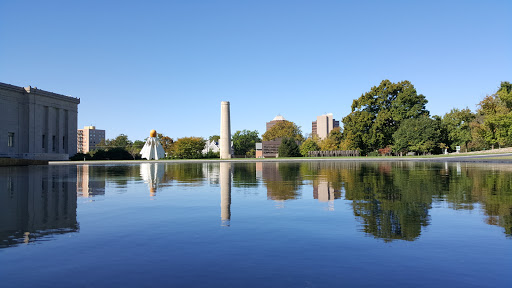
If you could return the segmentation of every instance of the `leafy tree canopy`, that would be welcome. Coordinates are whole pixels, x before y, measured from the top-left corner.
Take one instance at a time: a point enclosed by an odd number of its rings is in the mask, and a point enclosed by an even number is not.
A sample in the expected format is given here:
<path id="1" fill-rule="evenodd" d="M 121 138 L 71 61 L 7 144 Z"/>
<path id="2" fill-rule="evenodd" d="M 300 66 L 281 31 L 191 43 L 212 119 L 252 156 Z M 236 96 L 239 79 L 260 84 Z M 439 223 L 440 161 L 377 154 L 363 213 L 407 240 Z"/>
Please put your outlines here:
<path id="1" fill-rule="evenodd" d="M 512 145 L 512 85 L 508 82 L 502 82 L 500 87 L 496 93 L 485 97 L 478 105 L 479 107 L 477 111 L 478 115 L 483 117 L 478 117 L 473 126 L 478 133 L 472 133 L 475 137 L 474 142 L 481 138 L 488 146 L 500 145 Z"/>
<path id="2" fill-rule="evenodd" d="M 172 152 L 172 145 L 174 144 L 174 140 L 172 138 L 159 133 L 158 132 L 157 137 L 165 152 L 169 154 Z"/>
<path id="3" fill-rule="evenodd" d="M 245 155 L 249 152 L 255 149 L 255 145 L 257 142 L 261 142 L 258 131 L 254 130 L 254 131 L 245 130 L 241 131 L 236 131 L 232 138 L 234 153 L 236 155 Z"/>
<path id="4" fill-rule="evenodd" d="M 263 141 L 269 141 L 284 137 L 289 138 L 293 138 L 298 141 L 303 141 L 302 131 L 299 126 L 290 121 L 284 120 L 283 121 L 279 121 L 267 131 L 262 135 Z"/>
<path id="5" fill-rule="evenodd" d="M 512 109 L 512 85 L 510 82 L 506 81 L 502 82 L 501 81 L 501 85 L 499 89 L 496 94 L 497 94 L 500 99 L 505 103 L 505 105 L 508 109 Z"/>
<path id="6" fill-rule="evenodd" d="M 280 157 L 297 157 L 301 156 L 298 144 L 294 138 L 282 138 L 282 140 L 281 144 L 278 149 L 279 158 Z"/>
<path id="7" fill-rule="evenodd" d="M 341 148 L 343 141 L 343 135 L 341 131 L 341 128 L 337 127 L 332 130 L 326 138 L 320 141 L 319 142 L 319 146 L 322 151 L 330 151 L 341 150 Z"/>
<path id="8" fill-rule="evenodd" d="M 393 134 L 394 142 L 394 150 L 397 152 L 408 152 L 410 151 L 424 153 L 435 152 L 433 151 L 439 148 L 441 136 L 441 119 L 435 120 L 426 116 L 418 118 L 413 118 L 404 120 L 397 131 Z"/>
<path id="9" fill-rule="evenodd" d="M 470 123 L 475 119 L 476 115 L 468 108 L 460 110 L 455 108 L 448 113 L 446 113 L 442 119 L 442 125 L 447 134 L 448 146 L 453 150 L 455 150 L 456 146 L 462 146 L 467 148 L 467 144 L 472 140 L 471 129 Z"/>
<path id="10" fill-rule="evenodd" d="M 300 153 L 303 155 L 301 156 L 307 157 L 309 151 L 319 151 L 320 149 L 316 141 L 312 138 L 309 138 L 305 140 L 300 147 Z"/>
<path id="11" fill-rule="evenodd" d="M 418 118 L 423 115 L 428 115 L 429 111 L 425 107 L 427 100 L 422 94 L 418 94 L 415 88 L 409 81 L 405 81 L 394 83 L 388 80 L 383 80 L 379 86 L 372 87 L 370 91 L 364 94 L 359 98 L 353 101 L 351 108 L 352 112 L 343 119 L 345 133 L 348 141 L 353 145 L 364 152 L 374 151 L 378 149 L 392 144 L 393 139 L 393 135 L 398 129 L 402 121 L 406 119 Z"/>
<path id="12" fill-rule="evenodd" d="M 176 158 L 185 159 L 196 159 L 202 157 L 202 153 L 201 153 L 204 148 L 205 144 L 205 139 L 198 137 L 183 137 L 185 138 L 180 138 L 173 144 L 172 149 L 172 156 Z"/>
<path id="13" fill-rule="evenodd" d="M 132 143 L 128 138 L 128 136 L 124 134 L 121 134 L 112 140 L 110 140 L 109 146 L 113 147 L 124 148 L 125 148 L 131 145 Z"/>

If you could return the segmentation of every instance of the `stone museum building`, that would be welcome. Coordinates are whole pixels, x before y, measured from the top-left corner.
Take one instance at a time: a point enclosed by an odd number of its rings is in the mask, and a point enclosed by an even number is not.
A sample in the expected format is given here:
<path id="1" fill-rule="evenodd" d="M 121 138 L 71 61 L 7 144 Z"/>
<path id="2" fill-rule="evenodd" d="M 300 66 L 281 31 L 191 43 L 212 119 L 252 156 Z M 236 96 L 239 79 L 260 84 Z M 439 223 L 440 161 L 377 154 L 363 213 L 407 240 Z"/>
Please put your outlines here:
<path id="1" fill-rule="evenodd" d="M 38 89 L 34 87 L 20 87 L 3 83 L 0 83 L 0 157 L 9 158 L 17 158 L 43 160 L 67 160 L 76 153 L 77 147 L 77 116 L 80 99 Z"/>

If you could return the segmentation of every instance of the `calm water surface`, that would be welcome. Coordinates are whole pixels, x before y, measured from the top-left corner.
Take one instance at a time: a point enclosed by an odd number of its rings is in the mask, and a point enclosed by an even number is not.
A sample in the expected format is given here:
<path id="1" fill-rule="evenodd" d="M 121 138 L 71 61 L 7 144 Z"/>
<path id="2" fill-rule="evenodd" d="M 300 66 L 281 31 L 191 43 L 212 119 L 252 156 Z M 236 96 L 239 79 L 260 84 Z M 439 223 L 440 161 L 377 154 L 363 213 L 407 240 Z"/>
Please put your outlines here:
<path id="1" fill-rule="evenodd" d="M 107 165 L 0 167 L 0 287 L 167 287 L 493 287 L 512 287 L 512 166 L 500 164 L 419 163 L 403 162 L 369 163 L 340 161 L 336 162 L 278 163 L 214 163 Z"/>

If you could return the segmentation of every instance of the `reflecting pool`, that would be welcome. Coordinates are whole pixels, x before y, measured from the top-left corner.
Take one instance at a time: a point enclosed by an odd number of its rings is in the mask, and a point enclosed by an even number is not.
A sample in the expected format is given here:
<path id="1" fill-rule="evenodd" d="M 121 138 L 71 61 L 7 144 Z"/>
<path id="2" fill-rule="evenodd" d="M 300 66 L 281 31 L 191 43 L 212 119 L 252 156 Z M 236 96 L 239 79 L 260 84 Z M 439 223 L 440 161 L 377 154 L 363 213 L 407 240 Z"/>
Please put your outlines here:
<path id="1" fill-rule="evenodd" d="M 142 163 L 126 165 L 59 165 L 0 168 L 0 287 L 153 287 L 157 285 L 165 287 L 355 287 L 359 286 L 410 287 L 509 287 L 512 279 L 512 166 L 505 164 L 478 164 L 464 163 L 320 161 L 316 162 L 240 162 Z"/>

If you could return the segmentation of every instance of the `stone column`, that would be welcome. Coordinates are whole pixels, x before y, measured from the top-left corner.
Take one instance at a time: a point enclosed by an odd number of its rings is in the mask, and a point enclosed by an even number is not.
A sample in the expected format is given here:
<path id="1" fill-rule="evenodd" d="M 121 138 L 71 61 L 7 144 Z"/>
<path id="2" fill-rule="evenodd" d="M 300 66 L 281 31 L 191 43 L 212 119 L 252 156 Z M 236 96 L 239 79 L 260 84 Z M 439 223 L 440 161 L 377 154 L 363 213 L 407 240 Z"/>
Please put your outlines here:
<path id="1" fill-rule="evenodd" d="M 231 212 L 230 214 L 231 196 L 231 163 L 227 162 L 220 162 L 220 168 L 219 175 L 221 194 L 221 226 L 230 226 L 230 220 Z"/>
<path id="2" fill-rule="evenodd" d="M 227 101 L 221 101 L 221 116 L 220 139 L 220 159 L 227 159 L 231 158 L 231 144 L 230 121 L 230 103 Z"/>

